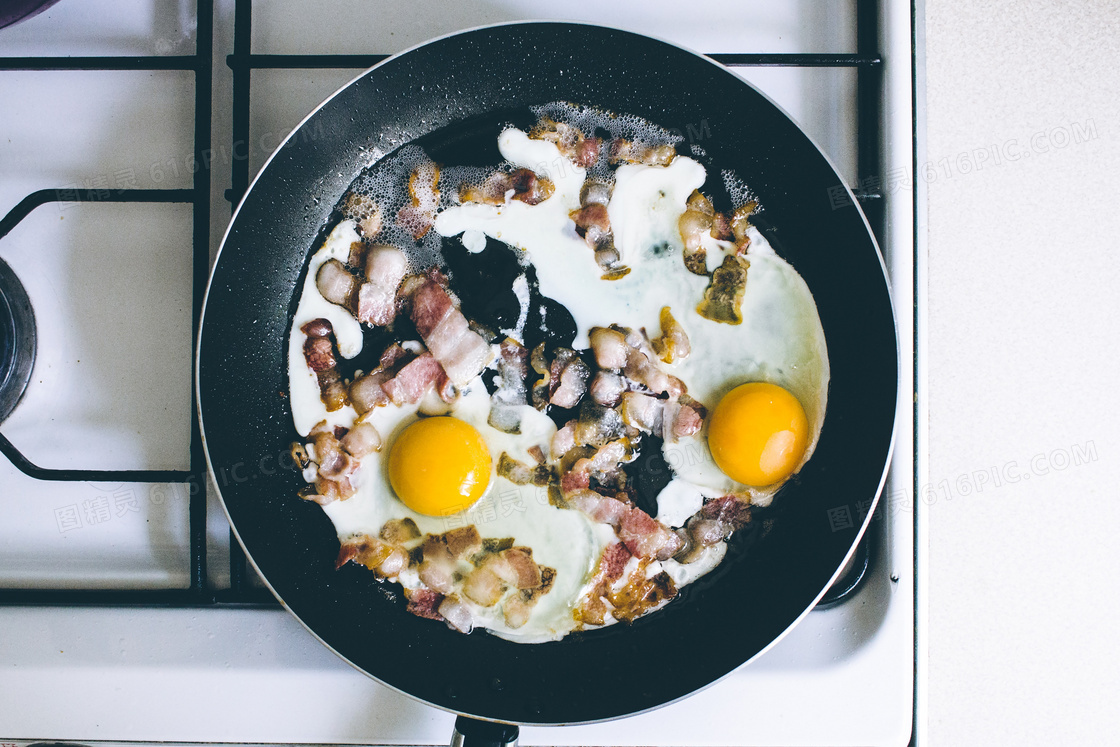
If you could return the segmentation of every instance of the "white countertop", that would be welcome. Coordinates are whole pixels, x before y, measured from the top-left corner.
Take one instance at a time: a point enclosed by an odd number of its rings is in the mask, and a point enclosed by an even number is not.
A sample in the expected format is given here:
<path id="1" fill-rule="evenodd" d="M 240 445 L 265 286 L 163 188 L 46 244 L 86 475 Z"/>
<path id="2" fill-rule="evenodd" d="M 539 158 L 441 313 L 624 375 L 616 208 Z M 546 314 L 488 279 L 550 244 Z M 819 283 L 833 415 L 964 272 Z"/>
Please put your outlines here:
<path id="1" fill-rule="evenodd" d="M 1115 575 L 1120 566 L 1118 477 L 1120 390 L 1117 386 L 1120 269 L 1113 254 L 1120 231 L 1117 182 L 1120 154 L 1120 5 L 1106 0 L 1062 3 L 1039 0 L 975 4 L 958 0 L 926 0 L 928 126 L 927 152 L 917 163 L 928 163 L 928 409 L 929 413 L 928 738 L 929 745 L 1038 745 L 1115 743 L 1115 700 L 1120 687 L 1120 639 L 1112 626 L 1118 607 Z"/>

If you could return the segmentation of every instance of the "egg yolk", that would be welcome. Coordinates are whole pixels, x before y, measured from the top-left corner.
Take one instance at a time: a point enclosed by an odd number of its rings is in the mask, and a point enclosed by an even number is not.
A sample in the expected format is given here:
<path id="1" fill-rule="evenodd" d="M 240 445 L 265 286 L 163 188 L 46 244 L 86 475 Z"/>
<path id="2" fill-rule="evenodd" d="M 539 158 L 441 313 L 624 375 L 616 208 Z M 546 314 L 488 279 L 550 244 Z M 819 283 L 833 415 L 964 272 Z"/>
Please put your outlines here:
<path id="1" fill-rule="evenodd" d="M 451 417 L 432 417 L 419 420 L 406 428 L 392 446 L 388 462 L 390 483 L 398 498 L 407 506 L 418 513 L 430 516 L 448 516 L 467 509 L 483 495 L 490 481 L 492 460 L 487 447 L 478 431 L 469 424 Z"/>
<path id="2" fill-rule="evenodd" d="M 792 394 L 780 386 L 762 382 L 739 385 L 723 397 L 710 416 L 708 438 L 709 449 L 718 467 L 735 481 L 754 487 L 769 486 L 786 479 L 799 465 L 807 447 L 808 437 L 808 422 L 802 406 Z"/>

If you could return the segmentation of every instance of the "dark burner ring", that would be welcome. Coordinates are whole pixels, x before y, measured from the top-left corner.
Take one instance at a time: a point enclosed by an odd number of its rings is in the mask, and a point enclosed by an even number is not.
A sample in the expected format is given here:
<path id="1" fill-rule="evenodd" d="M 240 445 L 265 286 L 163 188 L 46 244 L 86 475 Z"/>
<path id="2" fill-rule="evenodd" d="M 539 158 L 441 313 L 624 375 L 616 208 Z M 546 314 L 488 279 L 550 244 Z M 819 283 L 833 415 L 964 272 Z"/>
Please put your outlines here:
<path id="1" fill-rule="evenodd" d="M 36 353 L 36 329 L 33 310 L 26 292 L 15 274 L 4 261 L 0 259 L 0 421 L 6 419 L 19 401 L 30 379 Z"/>

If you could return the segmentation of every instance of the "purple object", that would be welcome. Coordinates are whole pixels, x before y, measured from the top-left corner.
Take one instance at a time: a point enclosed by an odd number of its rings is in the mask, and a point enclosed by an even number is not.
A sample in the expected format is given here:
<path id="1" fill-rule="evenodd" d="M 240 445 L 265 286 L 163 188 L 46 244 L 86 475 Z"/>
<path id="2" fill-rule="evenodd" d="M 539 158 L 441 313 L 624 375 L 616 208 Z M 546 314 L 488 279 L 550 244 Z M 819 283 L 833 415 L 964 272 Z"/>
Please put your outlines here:
<path id="1" fill-rule="evenodd" d="M 54 5 L 59 0 L 0 0 L 0 29 L 5 28 L 28 18 L 32 17 Z"/>

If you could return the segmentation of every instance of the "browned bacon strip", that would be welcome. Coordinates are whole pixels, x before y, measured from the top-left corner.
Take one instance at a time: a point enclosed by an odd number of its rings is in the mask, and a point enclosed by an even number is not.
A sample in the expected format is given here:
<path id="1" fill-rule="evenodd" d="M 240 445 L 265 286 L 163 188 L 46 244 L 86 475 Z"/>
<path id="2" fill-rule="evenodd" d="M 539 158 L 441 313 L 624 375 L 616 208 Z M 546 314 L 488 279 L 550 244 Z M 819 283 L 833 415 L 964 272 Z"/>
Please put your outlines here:
<path id="1" fill-rule="evenodd" d="M 492 358 L 491 350 L 485 339 L 469 328 L 466 318 L 455 306 L 447 291 L 436 278 L 429 277 L 413 292 L 411 317 L 419 333 L 434 357 L 441 364 L 452 382 L 460 386 L 466 385 L 482 371 Z"/>
<path id="2" fill-rule="evenodd" d="M 425 619 L 442 620 L 443 618 L 439 611 L 445 598 L 443 594 L 429 589 L 406 590 L 408 601 L 406 609 L 409 613 Z"/>
<path id="3" fill-rule="evenodd" d="M 405 365 L 390 379 L 381 384 L 381 388 L 395 405 L 412 404 L 419 402 L 426 392 L 437 384 L 444 370 L 430 353 L 423 353 Z"/>
<path id="4" fill-rule="evenodd" d="M 338 411 L 349 402 L 347 388 L 342 382 L 337 366 L 338 359 L 332 325 L 327 319 L 319 318 L 304 324 L 300 329 L 307 337 L 304 344 L 304 354 L 307 365 L 316 375 L 320 389 L 320 396 L 328 412 Z"/>
<path id="5" fill-rule="evenodd" d="M 365 270 L 367 281 L 358 288 L 354 297 L 353 308 L 355 315 L 360 321 L 377 326 L 386 326 L 392 322 L 397 313 L 397 290 L 407 271 L 407 260 L 402 252 L 395 247 L 384 245 L 370 247 L 366 255 Z"/>

